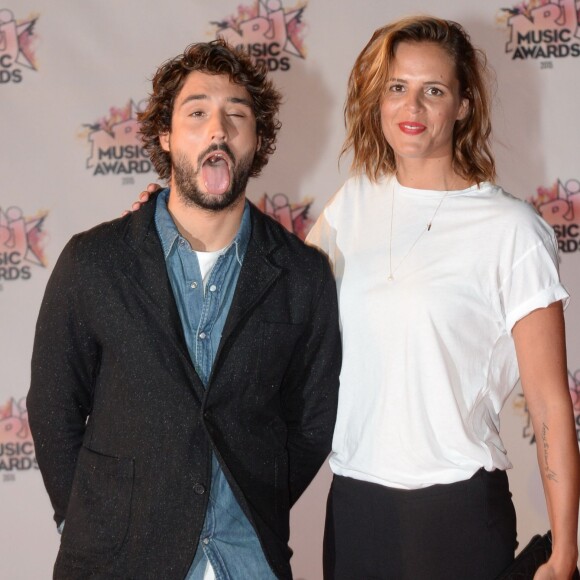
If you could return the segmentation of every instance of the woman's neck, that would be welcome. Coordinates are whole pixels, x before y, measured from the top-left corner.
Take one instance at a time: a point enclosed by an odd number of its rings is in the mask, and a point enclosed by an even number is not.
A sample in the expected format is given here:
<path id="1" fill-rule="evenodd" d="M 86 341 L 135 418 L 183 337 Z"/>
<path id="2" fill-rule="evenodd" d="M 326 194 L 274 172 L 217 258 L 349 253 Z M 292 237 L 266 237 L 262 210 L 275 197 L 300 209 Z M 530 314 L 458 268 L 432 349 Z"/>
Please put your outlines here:
<path id="1" fill-rule="evenodd" d="M 398 182 L 402 185 L 409 188 L 440 191 L 454 191 L 466 189 L 474 184 L 457 173 L 453 168 L 450 159 L 398 159 L 396 175 Z"/>

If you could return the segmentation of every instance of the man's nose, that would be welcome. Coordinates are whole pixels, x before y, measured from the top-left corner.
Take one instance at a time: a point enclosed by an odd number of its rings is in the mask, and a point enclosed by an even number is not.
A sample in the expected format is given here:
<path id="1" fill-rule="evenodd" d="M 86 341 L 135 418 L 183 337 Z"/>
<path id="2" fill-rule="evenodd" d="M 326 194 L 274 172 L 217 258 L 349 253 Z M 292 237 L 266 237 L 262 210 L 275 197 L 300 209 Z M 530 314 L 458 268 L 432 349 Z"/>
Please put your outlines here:
<path id="1" fill-rule="evenodd" d="M 227 140 L 228 133 L 227 130 L 227 122 L 223 115 L 215 115 L 212 119 L 210 126 L 210 135 L 212 142 L 222 142 Z"/>

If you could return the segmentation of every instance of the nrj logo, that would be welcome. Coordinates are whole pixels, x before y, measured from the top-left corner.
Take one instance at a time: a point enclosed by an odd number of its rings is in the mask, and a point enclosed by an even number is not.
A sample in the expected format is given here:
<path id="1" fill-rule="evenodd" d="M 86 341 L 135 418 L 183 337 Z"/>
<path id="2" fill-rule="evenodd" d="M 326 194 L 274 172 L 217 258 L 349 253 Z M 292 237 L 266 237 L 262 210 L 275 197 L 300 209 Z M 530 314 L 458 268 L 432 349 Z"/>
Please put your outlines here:
<path id="1" fill-rule="evenodd" d="M 4 210 L 0 207 L 0 289 L 2 289 L 2 282 L 30 279 L 32 274 L 31 267 L 35 266 L 46 267 L 46 262 L 43 249 L 46 234 L 43 230 L 44 222 L 47 216 L 47 212 L 39 212 L 35 217 L 26 217 L 20 207 L 12 206 Z"/>
<path id="2" fill-rule="evenodd" d="M 501 10 L 498 20 L 507 20 L 507 24 L 510 29 L 510 39 L 506 46 L 506 53 L 512 53 L 512 60 L 523 59 L 547 59 L 580 56 L 580 11 L 577 5 L 579 0 L 561 0 L 557 1 L 541 0 L 530 0 L 518 3 L 513 9 L 505 8 Z"/>
<path id="3" fill-rule="evenodd" d="M 574 416 L 576 427 L 577 440 L 580 444 L 580 369 L 573 373 L 568 370 L 568 386 L 570 394 L 572 400 Z M 519 413 L 524 415 L 526 422 L 522 434 L 524 439 L 529 439 L 530 444 L 536 443 L 536 438 L 534 434 L 530 414 L 523 394 L 521 392 L 514 401 L 514 406 Z"/>
<path id="4" fill-rule="evenodd" d="M 565 182 L 558 179 L 551 188 L 538 187 L 536 196 L 528 199 L 537 209 L 543 218 L 553 227 L 558 239 L 559 250 L 566 253 L 580 251 L 580 179 L 571 179 Z"/>
<path id="5" fill-rule="evenodd" d="M 38 17 L 30 17 L 25 20 L 16 20 L 12 12 L 7 9 L 0 9 L 0 84 L 13 83 L 18 83 L 22 81 L 22 66 L 31 70 L 37 70 L 34 45 L 37 38 L 33 31 Z"/>
<path id="6" fill-rule="evenodd" d="M 308 201 L 298 204 L 291 204 L 288 198 L 285 194 L 279 193 L 270 197 L 266 194 L 262 197 L 256 205 L 260 209 L 267 215 L 271 217 L 277 221 L 289 231 L 304 241 L 312 223 L 312 221 L 309 216 L 309 210 L 313 201 Z"/>
<path id="7" fill-rule="evenodd" d="M 284 9 L 282 0 L 257 0 L 253 6 L 238 6 L 238 14 L 219 22 L 212 22 L 218 29 L 217 36 L 222 38 L 232 45 L 245 51 L 253 58 L 256 63 L 265 65 L 269 71 L 286 71 L 290 69 L 292 57 L 305 58 L 303 39 L 305 28 L 302 18 L 306 3 L 294 7 L 290 9 Z"/>
<path id="8" fill-rule="evenodd" d="M 30 432 L 25 397 L 18 401 L 12 398 L 0 407 L 0 471 L 6 475 L 6 472 L 38 469 L 32 438 Z"/>
<path id="9" fill-rule="evenodd" d="M 140 126 L 136 116 L 140 107 L 131 100 L 122 108 L 110 107 L 109 117 L 103 117 L 94 123 L 85 125 L 81 137 L 85 138 L 91 143 L 91 153 L 87 161 L 87 168 L 92 170 L 93 175 L 123 175 L 148 173 L 153 169 L 148 155 L 143 146 L 139 133 Z"/>

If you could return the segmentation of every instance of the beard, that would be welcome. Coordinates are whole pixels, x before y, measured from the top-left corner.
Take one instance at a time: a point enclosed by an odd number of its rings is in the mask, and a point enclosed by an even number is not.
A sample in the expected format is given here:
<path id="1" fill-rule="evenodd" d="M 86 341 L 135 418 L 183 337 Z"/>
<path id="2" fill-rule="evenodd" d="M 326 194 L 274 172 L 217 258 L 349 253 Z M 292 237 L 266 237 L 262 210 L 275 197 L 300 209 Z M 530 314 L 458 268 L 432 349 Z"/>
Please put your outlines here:
<path id="1" fill-rule="evenodd" d="M 224 143 L 219 145 L 211 145 L 198 156 L 197 170 L 184 153 L 177 153 L 174 159 L 172 156 L 172 173 L 179 196 L 186 205 L 195 207 L 214 212 L 218 212 L 232 206 L 243 197 L 249 179 L 254 157 L 253 151 L 241 158 L 238 164 L 228 145 Z M 218 150 L 223 151 L 230 157 L 233 165 L 233 173 L 231 177 L 229 189 L 220 195 L 215 195 L 203 192 L 198 186 L 198 180 L 200 176 L 203 159 L 210 153 Z"/>

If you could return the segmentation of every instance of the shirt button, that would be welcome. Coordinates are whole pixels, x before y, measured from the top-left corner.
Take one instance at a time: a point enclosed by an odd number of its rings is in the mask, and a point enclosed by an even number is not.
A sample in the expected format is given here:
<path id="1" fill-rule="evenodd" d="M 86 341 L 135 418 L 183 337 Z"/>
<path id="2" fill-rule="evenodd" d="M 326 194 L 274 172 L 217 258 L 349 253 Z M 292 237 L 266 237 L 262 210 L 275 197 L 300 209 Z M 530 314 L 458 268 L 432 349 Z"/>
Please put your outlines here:
<path id="1" fill-rule="evenodd" d="M 196 289 L 198 285 L 199 284 L 195 281 L 193 281 L 190 285 L 190 286 L 192 289 Z"/>
<path id="2" fill-rule="evenodd" d="M 208 538 L 204 538 L 203 540 L 203 544 L 206 545 L 208 545 L 210 543 L 210 539 Z"/>
<path id="3" fill-rule="evenodd" d="M 199 483 L 198 483 L 194 485 L 193 489 L 195 494 L 199 495 L 203 495 L 205 492 L 205 486 Z"/>
<path id="4" fill-rule="evenodd" d="M 213 284 L 209 287 L 210 292 L 215 292 L 217 290 L 217 286 Z"/>
<path id="5" fill-rule="evenodd" d="M 205 332 L 201 332 L 199 335 L 200 340 L 201 339 L 205 339 L 207 335 L 206 334 Z"/>

